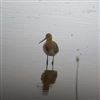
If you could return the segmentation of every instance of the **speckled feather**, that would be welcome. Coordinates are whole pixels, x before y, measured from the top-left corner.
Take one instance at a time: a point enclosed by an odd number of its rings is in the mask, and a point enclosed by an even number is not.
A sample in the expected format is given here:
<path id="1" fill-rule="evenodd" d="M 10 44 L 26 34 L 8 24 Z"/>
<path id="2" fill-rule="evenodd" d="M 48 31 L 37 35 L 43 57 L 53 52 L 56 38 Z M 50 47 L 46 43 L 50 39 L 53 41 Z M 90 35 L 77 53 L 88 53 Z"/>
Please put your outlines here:
<path id="1" fill-rule="evenodd" d="M 46 55 L 51 56 L 55 56 L 59 51 L 59 49 L 57 43 L 53 41 L 47 42 L 49 41 L 46 41 L 43 46 L 43 49 Z"/>

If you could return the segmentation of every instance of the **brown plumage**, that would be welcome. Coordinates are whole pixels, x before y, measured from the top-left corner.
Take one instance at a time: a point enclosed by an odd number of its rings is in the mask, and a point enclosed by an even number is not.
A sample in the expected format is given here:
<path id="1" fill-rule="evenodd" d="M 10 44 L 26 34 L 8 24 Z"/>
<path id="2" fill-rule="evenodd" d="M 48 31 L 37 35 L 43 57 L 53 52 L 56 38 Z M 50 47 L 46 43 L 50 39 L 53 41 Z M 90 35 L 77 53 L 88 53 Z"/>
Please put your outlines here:
<path id="1" fill-rule="evenodd" d="M 47 33 L 44 39 L 40 42 L 39 43 L 43 42 L 45 39 L 46 41 L 43 46 L 43 50 L 46 55 L 47 55 L 46 68 L 48 67 L 48 56 L 52 56 L 53 57 L 52 62 L 52 68 L 53 70 L 54 61 L 54 57 L 59 51 L 59 50 L 58 46 L 56 42 L 52 40 L 52 35 L 49 33 Z"/>

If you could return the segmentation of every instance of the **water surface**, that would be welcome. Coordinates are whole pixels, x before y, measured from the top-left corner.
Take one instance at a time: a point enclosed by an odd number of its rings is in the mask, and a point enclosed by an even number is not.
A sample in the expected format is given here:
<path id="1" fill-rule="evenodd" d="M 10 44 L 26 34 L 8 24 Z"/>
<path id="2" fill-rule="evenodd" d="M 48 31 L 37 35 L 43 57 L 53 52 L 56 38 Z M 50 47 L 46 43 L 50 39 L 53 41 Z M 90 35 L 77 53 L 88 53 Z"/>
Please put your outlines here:
<path id="1" fill-rule="evenodd" d="M 75 100 L 75 81 L 76 69 L 77 65 L 76 58 L 78 55 L 79 59 L 79 71 L 78 92 L 78 96 L 79 100 L 99 100 L 99 56 L 98 58 L 99 52 L 99 39 L 98 20 L 99 16 L 98 7 L 98 2 L 70 2 L 66 3 L 54 2 L 56 3 L 50 2 L 21 2 L 4 2 L 2 7 L 3 9 L 3 22 L 2 27 L 3 27 L 2 31 L 3 49 L 3 54 L 2 61 L 3 59 L 2 70 L 3 96 L 3 100 L 40 100 L 38 99 L 49 100 Z M 40 40 L 44 38 L 47 32 L 51 32 L 54 40 L 58 43 L 60 51 L 55 58 L 55 63 L 54 72 L 52 72 L 51 62 L 52 58 L 49 59 L 49 67 L 47 73 L 45 70 L 46 56 L 42 49 L 42 44 L 38 44 Z M 45 74 L 47 78 L 50 80 L 45 80 Z"/>

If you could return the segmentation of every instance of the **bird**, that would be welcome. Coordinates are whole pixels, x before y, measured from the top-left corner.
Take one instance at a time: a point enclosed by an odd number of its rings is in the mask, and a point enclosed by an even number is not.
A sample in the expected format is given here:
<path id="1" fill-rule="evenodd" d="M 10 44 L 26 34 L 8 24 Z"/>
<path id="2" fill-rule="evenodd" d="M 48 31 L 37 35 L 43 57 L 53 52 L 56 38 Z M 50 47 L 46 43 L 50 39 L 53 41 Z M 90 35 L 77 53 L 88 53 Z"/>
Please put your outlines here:
<path id="1" fill-rule="evenodd" d="M 46 55 L 47 55 L 46 66 L 46 70 L 48 67 L 48 56 L 52 56 L 52 69 L 53 71 L 54 63 L 54 59 L 55 55 L 59 52 L 59 48 L 57 43 L 56 42 L 52 40 L 52 34 L 51 33 L 47 33 L 45 36 L 45 37 L 41 42 L 40 40 L 39 44 L 46 40 L 46 41 L 43 45 L 43 50 Z"/>

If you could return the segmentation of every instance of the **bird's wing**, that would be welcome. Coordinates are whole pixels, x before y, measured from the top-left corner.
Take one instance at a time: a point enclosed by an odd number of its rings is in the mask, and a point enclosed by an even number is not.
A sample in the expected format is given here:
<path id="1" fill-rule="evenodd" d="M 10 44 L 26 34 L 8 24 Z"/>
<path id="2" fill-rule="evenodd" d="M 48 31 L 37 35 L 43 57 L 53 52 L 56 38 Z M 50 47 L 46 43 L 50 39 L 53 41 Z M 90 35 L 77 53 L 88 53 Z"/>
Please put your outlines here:
<path id="1" fill-rule="evenodd" d="M 43 45 L 43 49 L 46 54 L 48 54 L 49 50 L 48 45 L 46 43 Z"/>
<path id="2" fill-rule="evenodd" d="M 59 52 L 59 48 L 56 42 L 54 42 L 54 51 L 55 53 Z"/>

